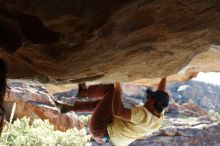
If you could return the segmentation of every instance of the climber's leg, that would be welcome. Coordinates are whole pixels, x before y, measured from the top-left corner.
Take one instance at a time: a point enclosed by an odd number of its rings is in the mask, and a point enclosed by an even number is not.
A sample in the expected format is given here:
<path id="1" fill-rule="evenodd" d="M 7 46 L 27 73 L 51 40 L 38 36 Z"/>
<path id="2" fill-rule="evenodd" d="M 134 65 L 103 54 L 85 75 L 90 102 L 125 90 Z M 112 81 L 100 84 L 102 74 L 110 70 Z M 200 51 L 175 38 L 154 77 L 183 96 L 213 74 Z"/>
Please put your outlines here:
<path id="1" fill-rule="evenodd" d="M 100 85 L 90 86 L 88 92 L 88 97 L 97 97 L 102 98 L 96 106 L 96 107 L 91 118 L 89 125 L 90 132 L 95 140 L 101 143 L 103 143 L 103 139 L 104 135 L 107 135 L 107 126 L 112 120 L 113 115 L 112 108 L 112 101 L 115 89 L 114 88 L 114 84 L 108 84 L 104 85 Z"/>

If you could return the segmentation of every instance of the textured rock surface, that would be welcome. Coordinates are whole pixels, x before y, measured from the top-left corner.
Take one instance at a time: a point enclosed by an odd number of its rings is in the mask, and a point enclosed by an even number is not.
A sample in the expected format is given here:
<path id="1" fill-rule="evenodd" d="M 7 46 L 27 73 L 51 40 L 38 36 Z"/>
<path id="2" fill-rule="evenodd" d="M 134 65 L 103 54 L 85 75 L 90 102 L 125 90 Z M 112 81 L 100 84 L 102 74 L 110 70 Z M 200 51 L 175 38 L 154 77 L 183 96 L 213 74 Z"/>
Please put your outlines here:
<path id="1" fill-rule="evenodd" d="M 54 98 L 51 94 L 47 93 L 45 89 L 40 86 L 33 85 L 29 83 L 22 83 L 11 82 L 9 85 L 11 89 L 9 90 L 8 91 L 5 99 L 5 103 L 4 105 L 7 112 L 6 117 L 8 120 L 10 116 L 13 103 L 16 102 L 15 118 L 21 118 L 25 116 L 27 116 L 31 118 L 31 120 L 38 118 L 43 119 L 48 119 L 55 127 L 55 128 L 63 131 L 74 127 L 78 128 L 82 128 L 83 125 L 76 114 L 73 112 L 69 112 L 66 114 L 61 114 L 59 110 L 55 105 L 53 100 Z"/>
<path id="2" fill-rule="evenodd" d="M 175 74 L 178 72 L 192 60 L 194 56 L 209 49 L 210 45 L 219 43 L 220 25 L 220 3 L 216 0 L 187 0 L 183 1 L 177 0 L 107 0 L 103 1 L 99 0 L 94 1 L 68 0 L 61 2 L 57 0 L 49 1 L 10 1 L 0 0 L 0 48 L 1 46 L 0 54 L 8 63 L 10 72 L 9 77 L 37 77 L 45 81 L 52 78 L 57 79 L 67 79 L 76 82 L 84 80 L 93 80 L 99 78 L 103 81 L 115 80 L 122 81 L 131 81 L 143 78 L 153 78 Z M 203 55 L 197 58 L 194 63 L 199 68 L 192 65 L 182 72 L 187 72 L 187 69 L 203 71 L 220 70 L 219 67 L 207 67 L 207 63 L 210 66 L 218 66 L 219 58 L 216 54 L 208 53 L 211 56 Z M 200 64 L 206 64 L 204 68 Z"/>
<path id="3" fill-rule="evenodd" d="M 196 81 L 190 80 L 192 81 L 182 82 L 175 82 L 168 84 L 167 88 L 168 88 L 171 98 L 174 101 L 172 102 L 178 103 L 182 105 L 182 104 L 192 102 L 199 106 L 207 111 L 210 109 L 214 110 L 220 113 L 219 107 L 220 105 L 220 96 L 219 89 L 220 91 L 220 86 L 211 84 L 209 84 L 202 82 Z"/>
<path id="4" fill-rule="evenodd" d="M 170 146 L 177 145 L 193 145 L 191 146 L 200 145 L 208 145 L 206 146 L 220 145 L 220 141 L 219 132 L 220 124 L 215 123 L 217 124 L 213 124 L 209 125 L 205 124 L 189 127 L 179 128 L 169 128 L 161 129 L 158 136 L 154 136 L 145 140 L 139 140 L 135 142 L 132 144 L 131 145 L 135 146 L 150 145 L 161 146 L 166 145 Z"/>

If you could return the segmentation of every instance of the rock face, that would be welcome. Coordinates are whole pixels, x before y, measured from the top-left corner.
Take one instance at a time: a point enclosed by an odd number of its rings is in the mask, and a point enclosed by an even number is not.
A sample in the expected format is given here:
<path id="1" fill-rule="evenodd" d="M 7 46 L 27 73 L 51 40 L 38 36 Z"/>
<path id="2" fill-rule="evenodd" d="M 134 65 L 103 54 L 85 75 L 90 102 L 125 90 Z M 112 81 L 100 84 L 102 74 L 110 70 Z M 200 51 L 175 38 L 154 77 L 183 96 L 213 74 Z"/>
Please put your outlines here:
<path id="1" fill-rule="evenodd" d="M 172 99 L 173 99 L 175 103 L 183 104 L 184 106 L 184 103 L 193 102 L 200 107 L 206 110 L 212 109 L 220 113 L 219 107 L 220 103 L 220 93 L 219 95 L 220 86 L 197 81 L 190 80 L 190 81 L 179 83 L 181 82 L 175 82 L 168 84 L 167 88 L 169 91 L 171 98 Z"/>
<path id="2" fill-rule="evenodd" d="M 146 140 L 139 140 L 130 145 L 131 146 L 153 145 L 157 146 L 161 146 L 165 145 L 169 146 L 178 145 L 189 145 L 193 146 L 200 145 L 204 145 L 211 146 L 216 145 L 214 146 L 220 145 L 220 141 L 219 132 L 220 124 L 215 123 L 217 124 L 206 125 L 206 124 L 195 126 L 188 128 L 187 127 L 181 128 L 169 128 L 161 129 L 158 136 L 154 136 Z"/>
<path id="3" fill-rule="evenodd" d="M 99 78 L 103 81 L 117 80 L 118 81 L 131 81 L 143 78 L 153 78 L 175 74 L 178 72 L 192 60 L 194 56 L 209 49 L 210 45 L 219 43 L 220 39 L 220 31 L 219 27 L 220 19 L 220 5 L 218 0 L 213 0 L 209 1 L 205 0 L 187 0 L 183 1 L 177 0 L 107 0 L 86 1 L 78 0 L 68 0 L 61 2 L 57 0 L 49 1 L 11 1 L 0 0 L 0 56 L 7 61 L 9 68 L 9 77 L 36 77 L 47 81 L 51 79 L 64 80 L 71 80 L 74 82 L 79 82 L 83 80 L 94 80 Z M 211 59 L 211 62 L 204 61 L 205 56 L 199 57 L 201 63 L 209 64 L 209 67 L 213 63 L 218 67 L 219 57 L 212 54 L 216 59 Z M 196 63 L 193 65 L 199 65 L 196 71 L 203 71 L 220 70 L 213 67 L 208 70 Z M 194 67 L 190 66 L 191 70 Z"/>
<path id="4" fill-rule="evenodd" d="M 7 112 L 6 117 L 8 119 L 9 119 L 11 112 L 13 103 L 16 102 L 16 107 L 15 114 L 14 118 L 21 118 L 25 116 L 27 116 L 31 118 L 31 120 L 40 118 L 41 119 L 48 119 L 55 127 L 57 129 L 64 131 L 71 128 L 75 127 L 79 129 L 83 127 L 83 125 L 81 121 L 77 118 L 78 116 L 73 112 L 69 112 L 65 114 L 61 114 L 58 108 L 55 106 L 54 101 L 54 97 L 50 94 L 46 92 L 45 88 L 27 83 L 22 83 L 11 82 L 9 85 L 11 89 L 10 90 L 9 89 L 5 98 L 5 103 L 4 105 Z"/>

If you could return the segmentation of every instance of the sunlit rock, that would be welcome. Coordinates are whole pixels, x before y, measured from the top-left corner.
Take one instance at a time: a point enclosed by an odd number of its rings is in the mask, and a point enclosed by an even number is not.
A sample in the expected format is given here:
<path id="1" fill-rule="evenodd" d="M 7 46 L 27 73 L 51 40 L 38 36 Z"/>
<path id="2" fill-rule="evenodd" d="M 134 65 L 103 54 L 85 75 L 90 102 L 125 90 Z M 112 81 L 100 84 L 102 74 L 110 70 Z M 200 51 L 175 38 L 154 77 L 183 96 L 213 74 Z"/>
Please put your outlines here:
<path id="1" fill-rule="evenodd" d="M 77 128 L 82 128 L 83 126 L 82 122 L 79 120 L 77 115 L 73 112 L 69 112 L 65 114 L 60 113 L 60 110 L 55 106 L 54 101 L 54 97 L 50 94 L 46 92 L 44 88 L 39 88 L 39 86 L 28 83 L 14 83 L 12 82 L 9 90 L 7 92 L 5 99 L 5 103 L 4 105 L 6 109 L 7 113 L 6 118 L 9 119 L 9 115 L 10 116 L 13 103 L 16 102 L 16 108 L 14 118 L 21 118 L 25 116 L 27 116 L 31 118 L 31 120 L 36 119 L 48 119 L 55 127 L 57 129 L 64 131 L 68 129 L 76 127 Z"/>

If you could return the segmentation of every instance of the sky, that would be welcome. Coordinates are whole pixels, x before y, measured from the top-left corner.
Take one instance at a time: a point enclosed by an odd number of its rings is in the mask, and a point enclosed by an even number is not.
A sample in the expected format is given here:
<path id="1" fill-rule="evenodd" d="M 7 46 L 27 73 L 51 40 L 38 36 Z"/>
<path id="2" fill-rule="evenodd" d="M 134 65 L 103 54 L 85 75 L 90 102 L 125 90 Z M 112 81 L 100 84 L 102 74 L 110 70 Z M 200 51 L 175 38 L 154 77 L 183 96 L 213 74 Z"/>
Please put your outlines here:
<path id="1" fill-rule="evenodd" d="M 216 85 L 220 85 L 220 73 L 216 72 L 212 72 L 206 73 L 200 72 L 195 79 L 194 77 L 193 80 L 200 81 L 213 84 Z"/>

